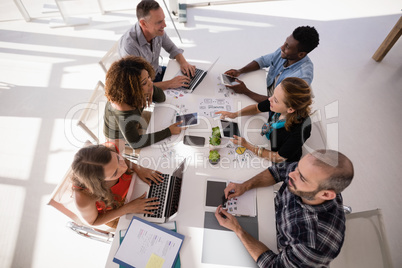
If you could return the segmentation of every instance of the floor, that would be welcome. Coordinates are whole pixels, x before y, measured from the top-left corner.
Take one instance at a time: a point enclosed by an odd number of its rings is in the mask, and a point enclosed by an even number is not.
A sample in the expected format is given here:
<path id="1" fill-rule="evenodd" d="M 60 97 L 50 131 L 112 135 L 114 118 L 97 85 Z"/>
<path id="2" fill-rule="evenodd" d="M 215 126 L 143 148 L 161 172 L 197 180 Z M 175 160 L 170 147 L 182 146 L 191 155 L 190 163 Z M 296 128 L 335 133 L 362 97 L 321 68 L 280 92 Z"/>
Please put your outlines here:
<path id="1" fill-rule="evenodd" d="M 398 0 L 301 0 L 297 1 L 273 1 L 241 4 L 215 5 L 187 9 L 187 24 L 176 23 L 183 40 L 181 45 L 169 19 L 167 32 L 178 45 L 185 49 L 185 58 L 194 61 L 211 61 L 217 57 L 234 68 L 243 66 L 258 56 L 274 51 L 298 25 L 314 25 L 320 34 L 320 45 L 309 55 L 315 65 L 315 77 L 312 85 L 315 93 L 314 107 L 320 111 L 328 133 L 329 147 L 338 149 L 351 158 L 355 166 L 355 178 L 352 184 L 343 194 L 345 203 L 351 206 L 355 212 L 377 208 L 382 209 L 394 267 L 402 267 L 402 229 L 400 224 L 402 207 L 401 159 L 402 144 L 400 140 L 402 111 L 399 106 L 402 99 L 402 39 L 397 42 L 382 62 L 376 63 L 371 57 L 401 15 L 401 6 Z M 96 9 L 86 6 L 80 9 L 81 13 L 90 13 L 91 21 L 88 25 L 72 27 L 51 28 L 52 22 L 61 20 L 60 14 L 54 11 L 54 2 L 47 0 L 30 1 L 27 8 L 34 19 L 29 23 L 24 20 L 11 0 L 0 2 L 0 122 L 3 127 L 0 133 L 1 146 L 0 157 L 0 212 L 2 216 L 0 223 L 0 267 L 103 267 L 108 253 L 109 245 L 83 238 L 71 232 L 64 226 L 69 219 L 46 204 L 51 193 L 68 168 L 77 149 L 85 139 L 74 126 L 79 105 L 87 101 L 98 80 L 104 80 L 104 73 L 97 62 L 134 21 L 134 10 L 112 11 L 102 16 Z M 87 2 L 96 6 L 95 0 Z"/>

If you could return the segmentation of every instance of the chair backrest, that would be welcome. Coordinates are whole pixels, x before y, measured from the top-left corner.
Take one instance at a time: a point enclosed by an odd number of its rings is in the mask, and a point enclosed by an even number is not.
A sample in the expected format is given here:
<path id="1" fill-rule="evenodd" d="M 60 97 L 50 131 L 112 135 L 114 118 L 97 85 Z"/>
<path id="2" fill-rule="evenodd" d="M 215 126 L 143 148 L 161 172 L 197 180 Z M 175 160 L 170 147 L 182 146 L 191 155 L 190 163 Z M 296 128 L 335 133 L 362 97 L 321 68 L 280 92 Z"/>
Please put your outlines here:
<path id="1" fill-rule="evenodd" d="M 81 127 L 89 136 L 97 144 L 105 142 L 105 138 L 103 132 L 103 126 L 104 122 L 103 120 L 105 107 L 107 100 L 105 96 L 104 84 L 100 80 L 96 86 L 92 95 L 90 99 L 78 120 L 77 125 Z"/>
<path id="2" fill-rule="evenodd" d="M 93 13 L 93 12 L 98 10 L 98 6 L 95 2 L 91 1 L 81 1 L 61 0 L 54 0 L 64 21 L 68 26 L 70 23 L 75 24 L 88 24 L 90 21 L 89 17 L 85 18 L 89 14 Z"/>
<path id="3" fill-rule="evenodd" d="M 119 53 L 118 50 L 118 42 L 119 44 L 118 40 L 112 47 L 102 58 L 99 62 L 100 65 L 105 72 L 105 74 L 113 63 L 121 58 Z"/>
<path id="4" fill-rule="evenodd" d="M 48 205 L 52 206 L 74 221 L 77 224 L 83 226 L 90 226 L 82 217 L 75 204 L 71 178 L 72 178 L 73 174 L 72 168 L 70 167 L 64 176 L 51 195 L 49 202 L 48 200 Z M 95 226 L 97 230 L 111 231 L 110 227 L 106 225 Z M 83 147 L 87 146 L 92 145 L 91 141 L 86 141 Z"/>
<path id="5" fill-rule="evenodd" d="M 305 155 L 319 149 L 323 149 L 327 148 L 327 144 L 326 135 L 323 127 L 322 126 L 321 115 L 319 110 L 315 110 L 310 116 L 312 128 L 310 137 L 304 144 L 302 149 L 303 151 L 303 155 Z"/>
<path id="6" fill-rule="evenodd" d="M 115 11 L 130 10 L 135 10 L 137 5 L 139 1 L 127 0 L 121 0 L 117 1 L 113 0 L 98 0 L 98 3 L 101 10 L 102 14 L 107 14 L 105 13 Z"/>
<path id="7" fill-rule="evenodd" d="M 354 268 L 358 267 L 373 268 L 391 268 L 393 267 L 390 255 L 390 251 L 383 222 L 382 214 L 380 209 L 373 210 L 354 213 L 346 215 L 346 231 L 344 244 L 338 257 L 330 265 L 331 268 Z"/>
<path id="8" fill-rule="evenodd" d="M 55 189 L 52 194 L 48 204 L 54 207 L 61 212 L 78 224 L 83 225 L 87 224 L 80 216 L 80 214 L 77 209 L 74 202 L 72 186 L 71 178 L 73 174 L 71 166 L 60 183 Z"/>
<path id="9" fill-rule="evenodd" d="M 74 222 L 78 224 L 83 225 L 87 224 L 83 218 L 81 217 L 79 212 L 75 204 L 73 196 L 72 183 L 71 179 L 73 175 L 72 167 L 70 167 L 59 184 L 57 186 L 51 195 L 48 205 L 51 205 L 74 221 Z M 82 147 L 84 147 L 92 145 L 92 143 L 87 140 Z"/>

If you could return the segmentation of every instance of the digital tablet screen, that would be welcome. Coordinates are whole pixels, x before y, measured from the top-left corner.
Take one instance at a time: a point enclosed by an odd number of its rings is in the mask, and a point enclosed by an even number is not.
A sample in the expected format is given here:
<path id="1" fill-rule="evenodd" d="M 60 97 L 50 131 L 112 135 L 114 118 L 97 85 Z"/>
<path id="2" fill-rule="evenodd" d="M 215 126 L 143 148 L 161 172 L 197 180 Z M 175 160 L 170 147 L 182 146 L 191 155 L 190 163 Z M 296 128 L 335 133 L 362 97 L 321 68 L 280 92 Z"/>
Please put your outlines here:
<path id="1" fill-rule="evenodd" d="M 223 83 L 228 85 L 232 85 L 232 83 L 236 81 L 236 78 L 234 77 L 229 76 L 224 74 L 222 74 L 221 77 Z"/>
<path id="2" fill-rule="evenodd" d="M 238 126 L 239 125 L 235 122 L 232 122 L 224 120 L 221 120 L 222 132 L 224 137 L 228 137 L 231 138 L 234 136 L 232 135 L 240 136 L 240 132 Z"/>
<path id="3" fill-rule="evenodd" d="M 196 113 L 189 113 L 191 114 L 180 115 L 176 116 L 176 122 L 178 122 L 182 121 L 184 122 L 180 125 L 177 125 L 180 127 L 185 126 L 194 125 L 198 124 L 198 114 Z"/>
<path id="4" fill-rule="evenodd" d="M 218 207 L 218 206 L 223 204 L 225 200 L 224 190 L 226 187 L 226 182 L 216 181 L 209 181 L 208 179 L 207 183 L 206 202 L 206 206 L 214 207 Z"/>

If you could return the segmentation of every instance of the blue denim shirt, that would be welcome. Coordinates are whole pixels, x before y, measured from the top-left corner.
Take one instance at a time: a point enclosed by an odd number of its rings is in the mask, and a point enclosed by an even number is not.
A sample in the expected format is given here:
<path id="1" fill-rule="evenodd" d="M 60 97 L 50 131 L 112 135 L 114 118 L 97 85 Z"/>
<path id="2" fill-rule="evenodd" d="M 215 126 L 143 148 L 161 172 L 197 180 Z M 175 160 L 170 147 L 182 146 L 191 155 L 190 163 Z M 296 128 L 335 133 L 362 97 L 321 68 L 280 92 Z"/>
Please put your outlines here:
<path id="1" fill-rule="evenodd" d="M 289 77 L 297 77 L 302 79 L 306 81 L 310 86 L 313 79 L 313 64 L 309 57 L 305 56 L 304 58 L 297 62 L 287 67 L 284 67 L 284 63 L 288 60 L 281 58 L 281 50 L 279 47 L 274 53 L 268 54 L 254 60 L 259 64 L 260 68 L 265 68 L 270 67 L 267 77 L 267 87 L 270 87 L 274 81 L 276 76 L 280 73 L 280 75 L 275 86 L 279 84 L 284 78 Z"/>

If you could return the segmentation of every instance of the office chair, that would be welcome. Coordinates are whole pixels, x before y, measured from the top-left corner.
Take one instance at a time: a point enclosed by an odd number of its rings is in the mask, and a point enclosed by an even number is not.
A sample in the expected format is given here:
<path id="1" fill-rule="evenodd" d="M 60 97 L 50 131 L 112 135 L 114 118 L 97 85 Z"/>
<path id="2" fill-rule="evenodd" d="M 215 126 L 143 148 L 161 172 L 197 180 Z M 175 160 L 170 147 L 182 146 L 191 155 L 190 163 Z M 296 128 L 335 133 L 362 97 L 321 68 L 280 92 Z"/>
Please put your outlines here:
<path id="1" fill-rule="evenodd" d="M 106 13 L 110 13 L 114 11 L 130 10 L 135 10 L 137 5 L 139 1 L 125 0 L 121 0 L 117 1 L 113 0 L 97 0 L 102 15 L 105 15 Z"/>
<path id="2" fill-rule="evenodd" d="M 391 259 L 390 252 L 383 221 L 382 213 L 380 209 L 366 211 L 346 214 L 346 231 L 344 244 L 339 255 L 330 265 L 331 268 L 353 268 L 357 267 L 372 268 L 392 268 L 393 266 Z"/>
<path id="3" fill-rule="evenodd" d="M 118 45 L 119 41 L 117 41 L 109 51 L 103 56 L 99 62 L 100 65 L 106 74 L 108 70 L 113 63 L 121 58 L 121 57 L 118 51 Z M 163 66 L 163 58 L 160 54 L 159 59 L 159 65 L 162 66 Z"/>
<path id="4" fill-rule="evenodd" d="M 105 73 L 107 73 L 108 70 L 113 63 L 121 58 L 119 53 L 118 50 L 118 41 L 116 41 L 110 50 L 103 56 L 99 62 L 100 66 L 101 66 Z"/>
<path id="5" fill-rule="evenodd" d="M 71 179 L 73 174 L 71 167 L 64 176 L 62 180 L 54 190 L 48 203 L 48 205 L 52 206 L 61 212 L 73 221 L 67 223 L 67 227 L 79 234 L 88 238 L 107 243 L 111 243 L 114 237 L 114 229 L 106 225 L 102 225 L 95 227 L 90 226 L 81 216 L 77 208 L 76 208 L 73 196 L 72 184 Z M 88 146 L 92 144 L 91 142 L 87 141 L 84 146 Z"/>
<path id="6" fill-rule="evenodd" d="M 96 144 L 103 143 L 106 141 L 102 131 L 104 122 L 103 121 L 105 106 L 107 102 L 107 98 L 105 97 L 104 84 L 99 80 L 95 87 L 92 95 L 81 115 L 78 120 L 77 125 L 83 129 L 90 137 Z"/>
<path id="7" fill-rule="evenodd" d="M 96 144 L 100 144 L 106 142 L 106 138 L 103 133 L 104 119 L 103 121 L 105 106 L 108 100 L 105 96 L 104 84 L 99 80 L 96 86 L 95 85 L 94 91 L 90 99 L 78 120 L 77 125 L 83 129 Z M 111 139 L 107 140 L 115 143 L 118 147 L 123 156 L 134 162 L 138 159 L 138 153 L 136 153 L 134 149 L 127 145 L 126 144 L 125 140 L 121 139 L 109 140 Z"/>
<path id="8" fill-rule="evenodd" d="M 311 135 L 303 145 L 302 149 L 303 151 L 303 156 L 314 151 L 319 149 L 323 149 L 327 148 L 327 143 L 326 134 L 322 125 L 320 110 L 316 110 L 310 115 L 311 123 Z"/>
<path id="9" fill-rule="evenodd" d="M 57 6 L 61 16 L 62 20 L 58 19 L 51 19 L 50 23 L 50 27 L 54 28 L 57 27 L 68 27 L 72 26 L 87 25 L 93 20 L 85 14 L 92 11 L 94 7 L 93 4 L 88 1 L 82 1 L 60 0 L 54 0 Z"/>

